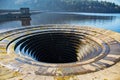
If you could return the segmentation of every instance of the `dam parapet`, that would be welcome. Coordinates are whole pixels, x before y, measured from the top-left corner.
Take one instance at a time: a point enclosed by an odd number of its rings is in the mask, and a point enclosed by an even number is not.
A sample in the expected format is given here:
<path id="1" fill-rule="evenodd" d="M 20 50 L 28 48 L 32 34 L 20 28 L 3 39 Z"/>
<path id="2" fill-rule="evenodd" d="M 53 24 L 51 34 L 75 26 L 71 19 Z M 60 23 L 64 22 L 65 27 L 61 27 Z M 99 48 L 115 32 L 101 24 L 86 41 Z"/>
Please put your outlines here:
<path id="1" fill-rule="evenodd" d="M 30 16 L 34 14 L 38 14 L 43 12 L 41 11 L 35 10 L 31 10 L 28 8 L 21 8 L 18 10 L 0 10 L 0 22 L 11 21 L 18 20 L 22 21 L 20 20 L 31 20 L 31 17 Z"/>
<path id="2" fill-rule="evenodd" d="M 31 16 L 29 8 L 20 8 L 20 10 L 16 12 L 5 12 L 0 14 L 0 21 L 13 20 L 15 20 L 23 18 L 30 18 L 30 14 Z"/>

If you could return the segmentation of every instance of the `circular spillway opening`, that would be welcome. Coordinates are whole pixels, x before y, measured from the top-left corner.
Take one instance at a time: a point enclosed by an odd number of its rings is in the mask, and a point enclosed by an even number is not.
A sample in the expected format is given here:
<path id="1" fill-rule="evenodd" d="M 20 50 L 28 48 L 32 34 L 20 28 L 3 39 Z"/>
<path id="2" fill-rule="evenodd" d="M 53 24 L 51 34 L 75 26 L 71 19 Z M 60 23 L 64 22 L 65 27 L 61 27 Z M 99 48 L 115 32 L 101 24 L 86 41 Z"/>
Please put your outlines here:
<path id="1" fill-rule="evenodd" d="M 20 41 L 17 42 L 15 48 L 16 50 L 19 49 L 23 55 L 26 55 L 33 58 L 35 60 L 40 61 L 38 62 L 53 63 L 69 63 L 78 61 L 77 58 L 77 50 L 80 44 L 81 44 L 81 40 L 83 36 L 84 35 L 80 35 L 78 36 L 77 34 L 73 33 L 56 32 L 55 32 L 53 33 L 43 33 L 35 35 L 30 36 L 20 40 Z"/>
<path id="2" fill-rule="evenodd" d="M 35 26 L 37 27 L 32 27 L 19 29 L 7 32 L 1 34 L 1 43 L 0 47 L 3 54 L 0 55 L 3 56 L 3 57 L 0 63 L 1 64 L 8 68 L 15 70 L 18 70 L 23 73 L 21 74 L 28 73 L 34 74 L 38 75 L 53 76 L 64 76 L 81 74 L 85 74 L 91 72 L 97 71 L 111 66 L 118 62 L 119 58 L 120 46 L 118 41 L 106 35 L 106 34 L 110 31 L 93 28 L 85 27 L 73 27 L 63 26 L 65 27 L 55 26 L 48 27 L 40 26 Z M 6 61 L 10 60 L 9 61 L 9 62 Z"/>

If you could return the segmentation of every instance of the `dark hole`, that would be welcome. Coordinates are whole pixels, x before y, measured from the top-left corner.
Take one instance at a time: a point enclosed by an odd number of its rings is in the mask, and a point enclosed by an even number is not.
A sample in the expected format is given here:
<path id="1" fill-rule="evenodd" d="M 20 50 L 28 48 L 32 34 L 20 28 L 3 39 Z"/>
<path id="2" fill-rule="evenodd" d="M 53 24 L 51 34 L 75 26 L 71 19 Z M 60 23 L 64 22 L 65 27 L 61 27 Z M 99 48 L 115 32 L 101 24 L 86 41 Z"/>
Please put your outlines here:
<path id="1" fill-rule="evenodd" d="M 58 32 L 54 33 L 43 33 L 35 35 L 30 36 L 23 39 L 17 42 L 16 45 L 15 50 L 17 46 L 20 45 L 20 51 L 22 51 L 24 55 L 27 55 L 38 61 L 42 62 L 51 63 L 65 63 L 76 62 L 77 60 L 77 50 L 80 44 L 80 39 L 82 39 L 82 35 L 80 35 L 73 33 L 65 33 Z M 24 47 L 24 52 L 23 50 Z"/>

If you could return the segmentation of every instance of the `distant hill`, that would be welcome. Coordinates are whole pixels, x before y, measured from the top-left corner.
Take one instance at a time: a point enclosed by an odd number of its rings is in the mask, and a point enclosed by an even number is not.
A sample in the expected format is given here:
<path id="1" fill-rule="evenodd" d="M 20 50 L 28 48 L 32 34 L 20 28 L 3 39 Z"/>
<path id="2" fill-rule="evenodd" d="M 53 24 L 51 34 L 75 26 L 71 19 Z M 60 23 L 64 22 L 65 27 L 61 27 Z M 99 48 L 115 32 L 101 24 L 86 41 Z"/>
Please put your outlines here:
<path id="1" fill-rule="evenodd" d="M 120 6 L 115 4 L 116 3 L 113 3 L 102 1 L 85 0 L 38 0 L 38 3 L 36 3 L 36 6 L 33 6 L 37 9 L 40 8 L 41 10 L 45 10 L 60 11 L 67 11 L 82 12 L 88 12 L 103 13 L 120 13 Z"/>
<path id="2" fill-rule="evenodd" d="M 10 7 L 11 10 L 11 8 L 15 9 L 13 8 L 18 8 L 18 9 L 22 7 L 28 7 L 33 10 L 49 11 L 65 11 L 69 12 L 67 11 L 74 12 L 85 12 L 100 13 L 120 13 L 120 6 L 115 4 L 115 3 L 108 2 L 104 1 L 90 0 L 28 0 L 28 1 L 23 3 L 15 4 L 15 0 L 6 0 L 8 1 L 7 3 L 9 3 L 9 6 L 7 6 L 7 4 L 5 6 Z M 5 4 L 5 1 L 3 0 L 3 3 L 0 3 L 1 4 Z M 4 12 L 5 11 L 1 11 L 0 9 L 0 12 Z M 3 7 L 4 5 L 0 5 Z M 35 2 L 36 1 L 38 2 Z"/>
<path id="3" fill-rule="evenodd" d="M 114 3 L 107 2 L 103 1 L 100 1 L 100 2 L 96 0 L 97 1 L 89 0 L 61 0 L 62 2 L 62 6 L 60 7 L 68 11 L 72 11 L 83 12 L 92 12 L 107 13 L 120 13 L 120 6 L 119 6 Z"/>

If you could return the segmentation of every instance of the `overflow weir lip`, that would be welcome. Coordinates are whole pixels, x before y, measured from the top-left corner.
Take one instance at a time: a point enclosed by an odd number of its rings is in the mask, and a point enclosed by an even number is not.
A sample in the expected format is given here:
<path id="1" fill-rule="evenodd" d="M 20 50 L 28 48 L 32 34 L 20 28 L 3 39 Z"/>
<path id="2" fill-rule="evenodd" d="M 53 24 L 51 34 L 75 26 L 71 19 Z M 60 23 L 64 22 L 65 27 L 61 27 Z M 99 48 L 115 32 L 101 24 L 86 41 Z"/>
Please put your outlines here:
<path id="1" fill-rule="evenodd" d="M 111 66 L 119 62 L 120 58 L 120 38 L 117 36 L 120 36 L 118 33 L 102 29 L 82 26 L 61 25 L 45 25 L 43 26 L 39 26 L 23 28 L 9 31 L 8 32 L 0 33 L 0 65 L 10 69 L 10 70 L 17 71 L 23 74 L 27 75 L 27 73 L 33 74 L 34 72 L 34 75 L 55 76 L 62 76 L 77 75 L 84 74 L 101 70 Z"/>

